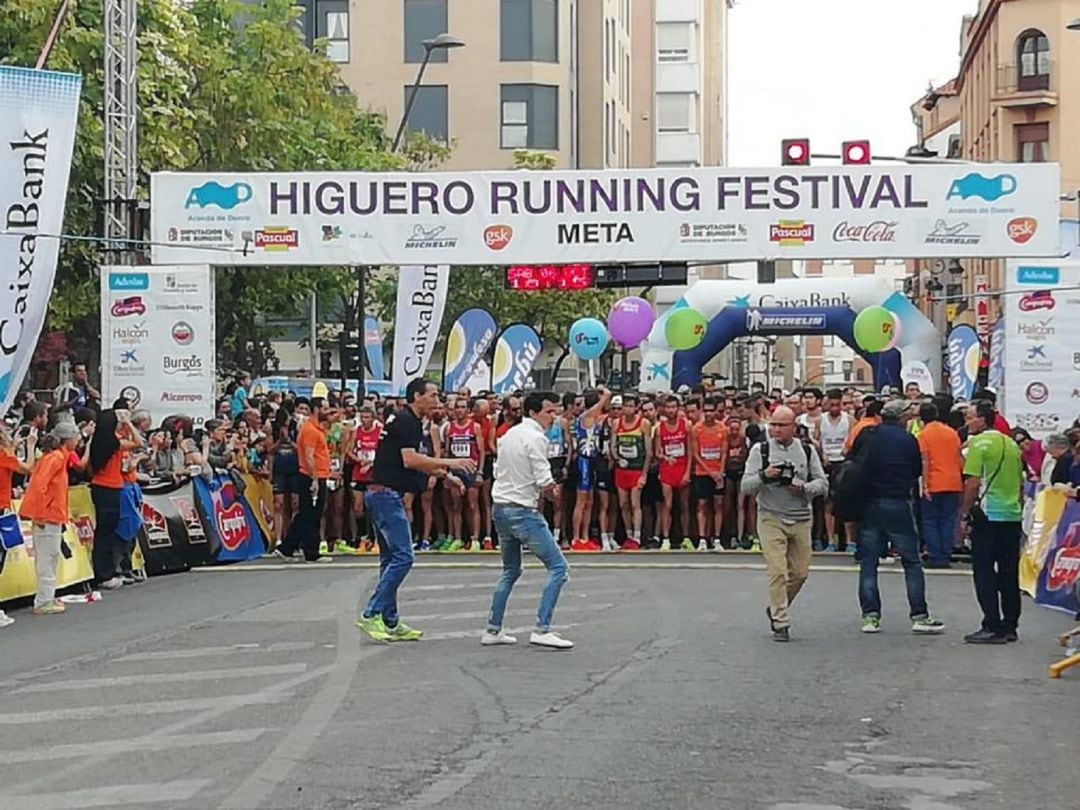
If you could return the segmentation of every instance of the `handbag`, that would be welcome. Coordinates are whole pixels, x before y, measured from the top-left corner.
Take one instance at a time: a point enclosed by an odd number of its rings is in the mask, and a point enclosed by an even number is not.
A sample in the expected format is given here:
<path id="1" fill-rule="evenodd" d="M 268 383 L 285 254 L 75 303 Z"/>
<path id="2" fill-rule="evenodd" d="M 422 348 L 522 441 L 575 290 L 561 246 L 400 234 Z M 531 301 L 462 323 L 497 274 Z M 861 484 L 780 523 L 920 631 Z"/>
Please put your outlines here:
<path id="1" fill-rule="evenodd" d="M 19 520 L 18 515 L 13 512 L 6 512 L 0 516 L 0 547 L 5 551 L 11 550 L 25 544 Z"/>
<path id="2" fill-rule="evenodd" d="M 985 487 L 980 492 L 978 497 L 972 506 L 968 513 L 969 521 L 972 526 L 984 527 L 990 522 L 988 517 L 983 509 L 981 505 L 983 498 L 990 488 L 1003 467 L 1005 444 L 1002 436 L 1001 447 L 1001 452 L 997 466 L 992 474 Z"/>
<path id="3" fill-rule="evenodd" d="M 857 452 L 853 449 L 851 455 L 841 463 L 836 475 L 833 500 L 838 513 L 850 520 L 857 520 L 862 518 L 869 496 L 870 475 L 877 437 L 876 427 L 866 427 L 860 435 L 861 442 Z"/>

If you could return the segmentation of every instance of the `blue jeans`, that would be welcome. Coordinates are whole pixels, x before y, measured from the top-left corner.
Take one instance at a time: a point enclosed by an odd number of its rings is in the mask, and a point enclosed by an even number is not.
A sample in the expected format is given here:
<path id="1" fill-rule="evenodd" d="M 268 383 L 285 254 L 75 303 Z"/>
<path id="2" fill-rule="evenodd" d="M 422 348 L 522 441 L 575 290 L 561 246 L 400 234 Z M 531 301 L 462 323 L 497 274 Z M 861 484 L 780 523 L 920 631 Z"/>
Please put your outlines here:
<path id="1" fill-rule="evenodd" d="M 398 621 L 397 591 L 413 565 L 414 557 L 411 528 L 405 512 L 401 494 L 393 491 L 382 490 L 364 492 L 364 502 L 368 517 L 376 531 L 380 554 L 380 576 L 376 588 L 362 613 L 367 618 L 380 614 L 387 627 L 395 627 Z"/>
<path id="2" fill-rule="evenodd" d="M 859 598 L 863 616 L 881 617 L 881 603 L 877 577 L 879 560 L 890 544 L 900 555 L 903 566 L 911 619 L 927 617 L 928 613 L 925 596 L 925 579 L 919 551 L 919 542 L 911 502 L 894 499 L 873 498 L 869 502 L 859 527 L 859 546 L 862 553 L 860 565 Z"/>
<path id="3" fill-rule="evenodd" d="M 960 497 L 960 493 L 945 492 L 932 494 L 930 500 L 922 500 L 922 518 L 923 538 L 928 550 L 929 562 L 937 564 L 950 563 L 957 525 Z"/>
<path id="4" fill-rule="evenodd" d="M 498 534 L 504 570 L 494 591 L 487 629 L 496 632 L 501 629 L 506 608 L 512 589 L 522 572 L 521 546 L 524 542 L 534 555 L 543 562 L 548 572 L 548 578 L 540 599 L 536 628 L 538 632 L 547 632 L 550 628 L 553 614 L 562 586 L 568 579 L 568 565 L 544 519 L 535 508 L 503 504 L 494 504 L 493 518 Z"/>

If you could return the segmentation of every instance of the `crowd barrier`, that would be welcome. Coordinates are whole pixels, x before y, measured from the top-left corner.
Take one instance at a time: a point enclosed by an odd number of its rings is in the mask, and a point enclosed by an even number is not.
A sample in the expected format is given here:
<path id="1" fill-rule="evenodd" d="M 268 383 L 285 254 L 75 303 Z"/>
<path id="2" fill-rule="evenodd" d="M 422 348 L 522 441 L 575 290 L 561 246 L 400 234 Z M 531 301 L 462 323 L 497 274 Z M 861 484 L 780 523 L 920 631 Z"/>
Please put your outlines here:
<path id="1" fill-rule="evenodd" d="M 1068 498 L 1059 490 L 1044 488 L 1035 493 L 1033 510 L 1027 528 L 1027 537 L 1022 554 L 1020 569 L 1020 587 L 1042 606 L 1075 614 L 1080 612 L 1080 521 L 1080 502 Z"/>
<path id="2" fill-rule="evenodd" d="M 183 571 L 195 567 L 242 561 L 260 557 L 266 549 L 272 523 L 272 493 L 268 482 L 243 475 L 244 493 L 240 494 L 233 480 L 224 474 L 208 480 L 198 477 L 175 483 L 160 484 L 143 488 L 142 522 L 133 556 L 134 565 L 153 575 Z M 95 516 L 88 486 L 75 486 L 69 493 L 69 520 L 63 536 L 72 554 L 62 557 L 57 574 L 57 588 L 65 588 L 93 580 L 91 556 L 95 526 Z M 21 525 L 24 544 L 6 552 L 0 574 L 0 602 L 31 596 L 37 591 L 30 525 L 24 521 Z"/>

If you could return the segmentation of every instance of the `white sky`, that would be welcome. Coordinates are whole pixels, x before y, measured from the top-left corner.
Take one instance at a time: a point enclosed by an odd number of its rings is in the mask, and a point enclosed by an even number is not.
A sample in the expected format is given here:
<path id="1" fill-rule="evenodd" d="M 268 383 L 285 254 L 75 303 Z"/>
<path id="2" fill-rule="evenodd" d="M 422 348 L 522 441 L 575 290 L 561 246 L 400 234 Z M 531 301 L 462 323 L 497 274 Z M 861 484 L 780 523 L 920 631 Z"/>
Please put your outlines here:
<path id="1" fill-rule="evenodd" d="M 959 64 L 960 27 L 963 14 L 975 14 L 979 0 L 737 0 L 729 19 L 730 166 L 763 167 L 780 165 L 780 140 L 789 137 L 809 137 L 814 153 L 838 154 L 842 140 L 870 139 L 873 154 L 901 156 L 917 140 L 909 108 L 932 81 L 937 86 L 954 77 Z"/>

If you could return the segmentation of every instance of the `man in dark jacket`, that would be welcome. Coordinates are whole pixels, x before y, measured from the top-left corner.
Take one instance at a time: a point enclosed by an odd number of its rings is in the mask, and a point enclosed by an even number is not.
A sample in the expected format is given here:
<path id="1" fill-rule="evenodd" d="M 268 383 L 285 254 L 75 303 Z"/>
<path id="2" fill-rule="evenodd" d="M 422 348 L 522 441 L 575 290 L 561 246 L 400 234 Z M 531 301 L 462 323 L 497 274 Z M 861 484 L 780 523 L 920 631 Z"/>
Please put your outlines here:
<path id="1" fill-rule="evenodd" d="M 882 422 L 879 426 L 862 431 L 854 444 L 852 456 L 860 461 L 865 476 L 868 501 L 859 527 L 860 565 L 859 597 L 863 616 L 863 633 L 876 633 L 880 631 L 881 602 L 877 576 L 879 560 L 890 544 L 899 554 L 903 565 L 913 633 L 941 634 L 946 625 L 930 615 L 925 599 L 925 582 L 913 509 L 914 498 L 918 497 L 918 482 L 922 472 L 922 459 L 917 441 L 907 430 L 904 423 L 911 417 L 913 403 L 898 398 L 885 404 L 881 413 Z"/>

